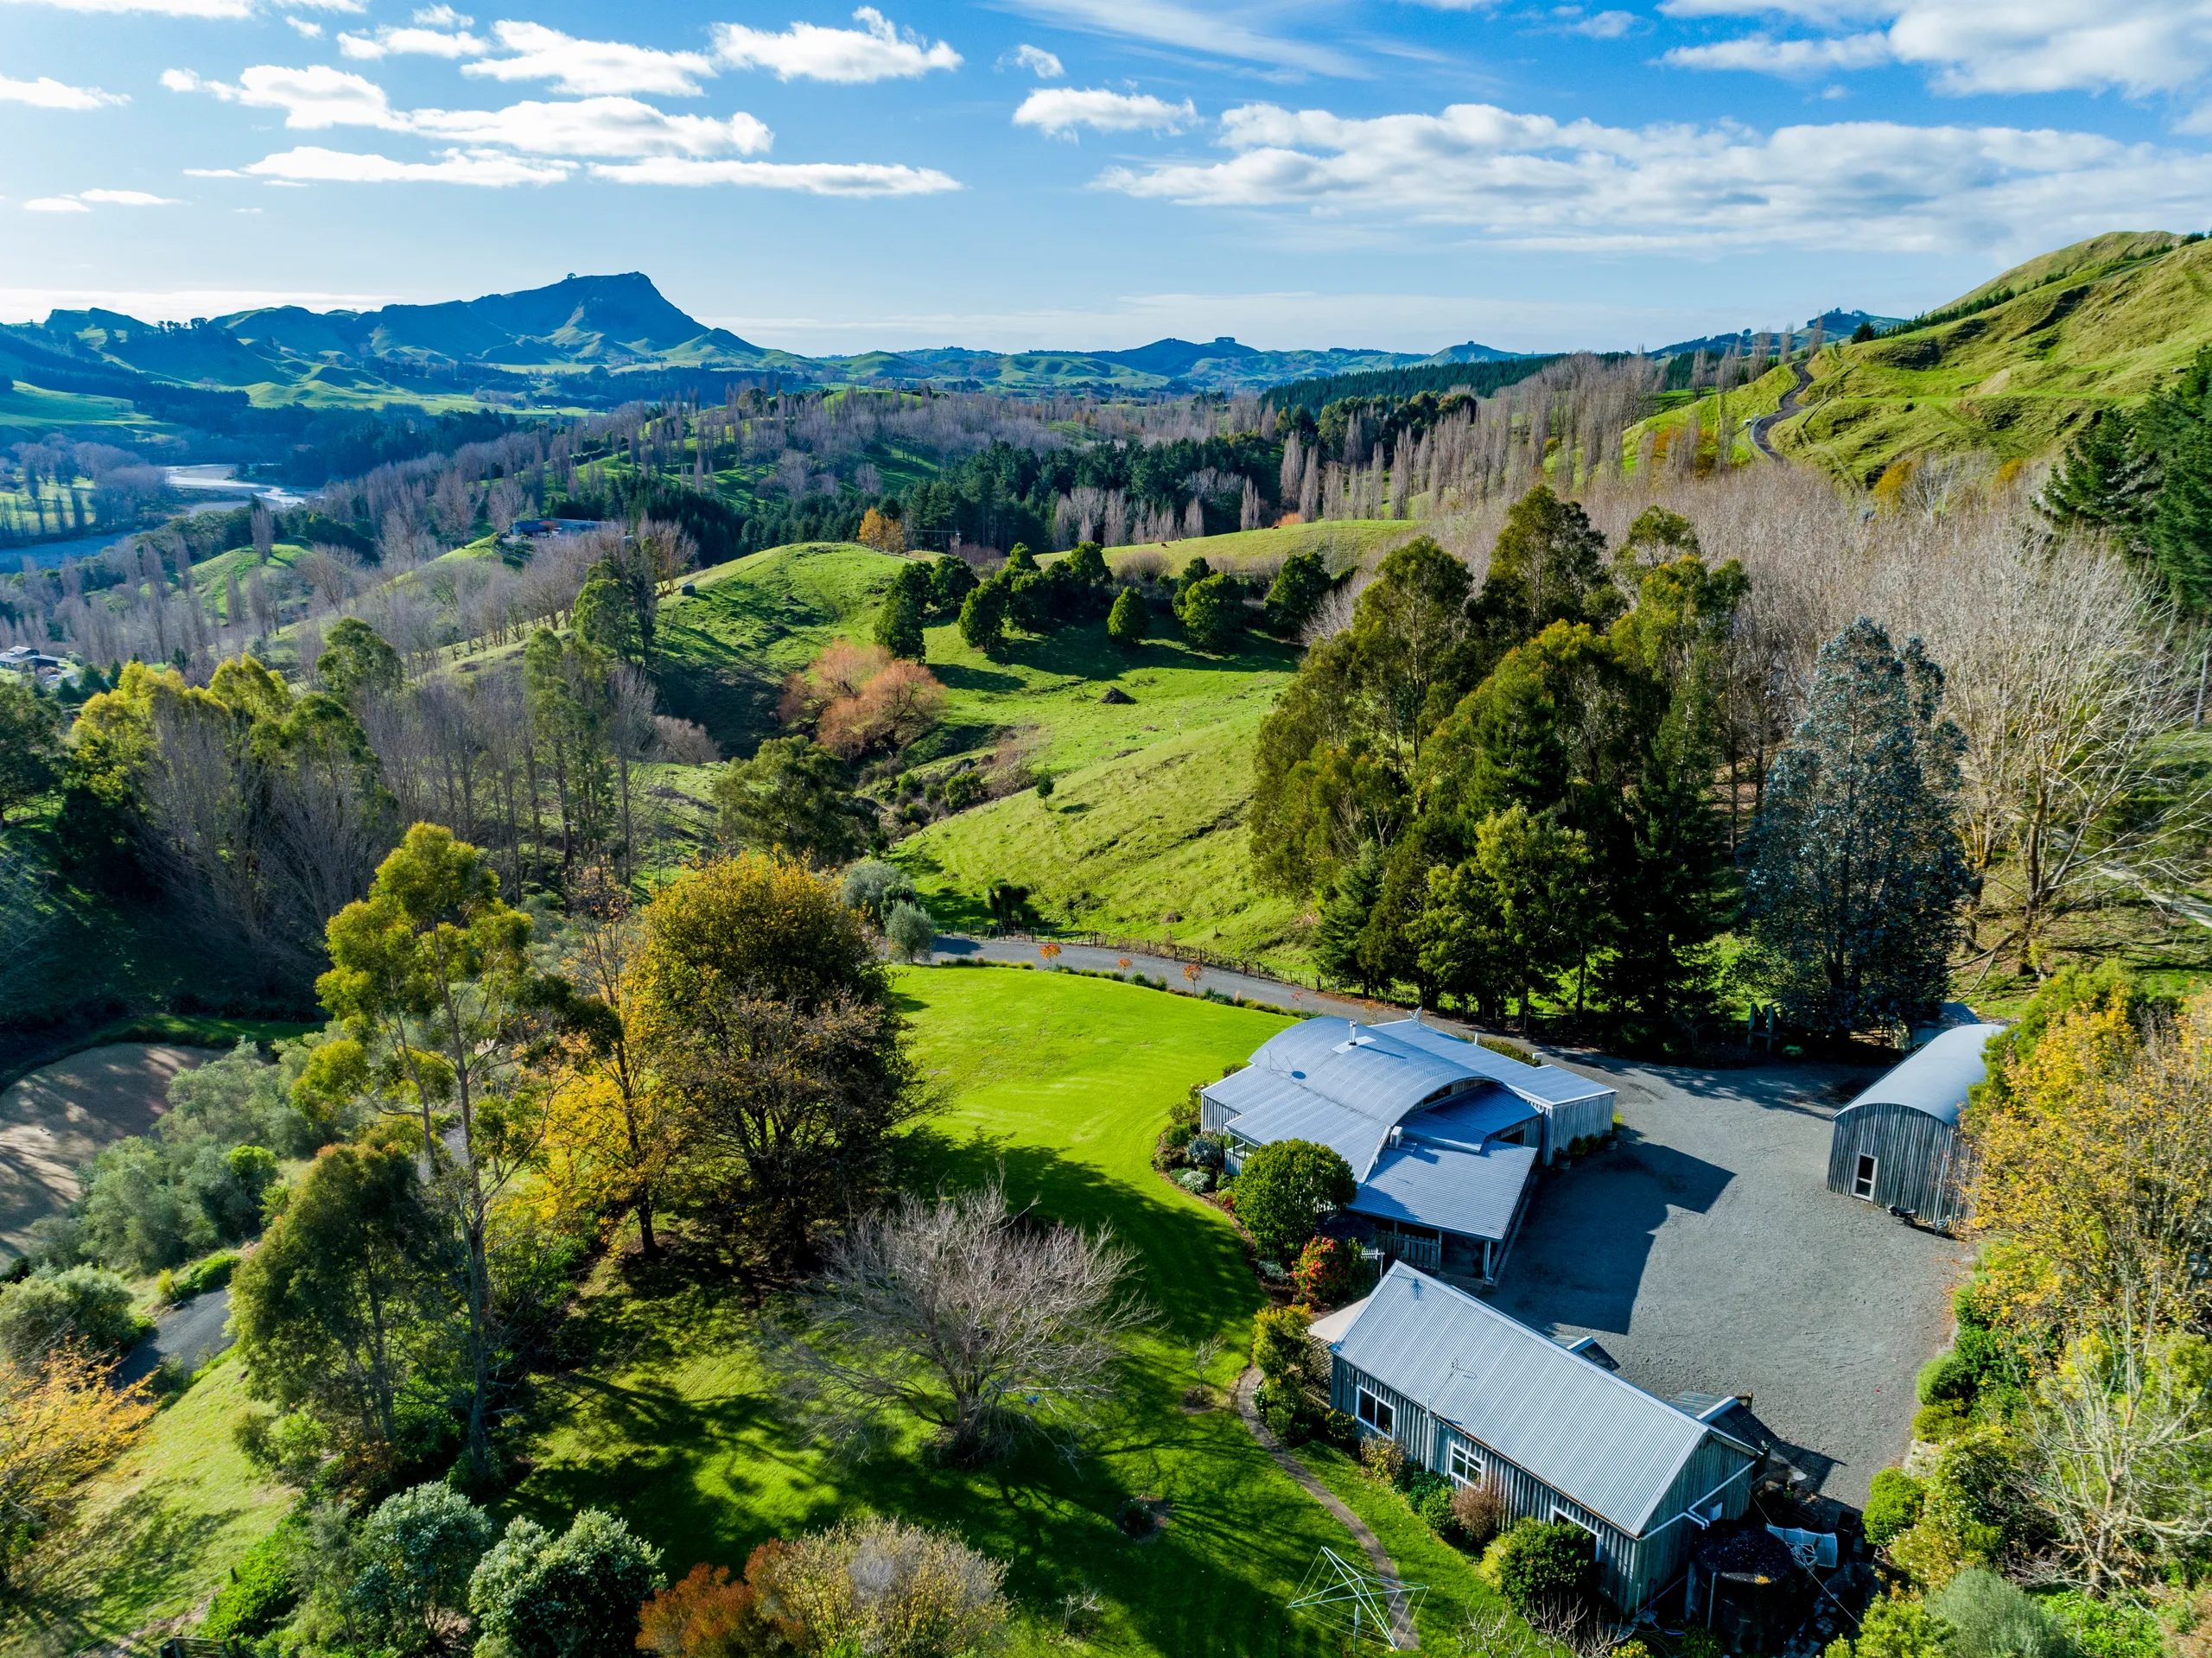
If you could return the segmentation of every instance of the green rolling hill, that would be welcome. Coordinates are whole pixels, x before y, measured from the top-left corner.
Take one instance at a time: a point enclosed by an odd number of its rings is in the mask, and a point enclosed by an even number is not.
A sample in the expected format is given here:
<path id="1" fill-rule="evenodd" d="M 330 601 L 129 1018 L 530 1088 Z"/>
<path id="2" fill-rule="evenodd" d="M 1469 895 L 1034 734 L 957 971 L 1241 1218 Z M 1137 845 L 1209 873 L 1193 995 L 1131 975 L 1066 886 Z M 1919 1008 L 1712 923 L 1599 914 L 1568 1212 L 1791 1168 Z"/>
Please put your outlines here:
<path id="1" fill-rule="evenodd" d="M 1778 450 L 1868 485 L 1899 458 L 1973 452 L 2005 461 L 2031 461 L 2053 455 L 2094 410 L 2139 401 L 2212 342 L 2212 243 L 2159 232 L 2104 235 L 2040 257 L 2002 274 L 1900 330 L 1822 353 L 1802 402 L 1806 411 L 1778 424 L 1771 436 Z"/>

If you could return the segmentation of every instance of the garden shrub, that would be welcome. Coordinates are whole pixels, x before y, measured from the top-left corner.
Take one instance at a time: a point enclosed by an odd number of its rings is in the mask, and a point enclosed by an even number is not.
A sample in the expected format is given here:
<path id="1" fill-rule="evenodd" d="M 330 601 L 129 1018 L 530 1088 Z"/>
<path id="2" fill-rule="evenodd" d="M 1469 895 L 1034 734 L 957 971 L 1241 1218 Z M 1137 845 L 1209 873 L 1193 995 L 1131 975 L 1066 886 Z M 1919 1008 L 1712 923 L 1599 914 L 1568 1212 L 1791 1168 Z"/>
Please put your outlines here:
<path id="1" fill-rule="evenodd" d="M 1911 1432 L 1916 1439 L 1935 1443 L 1942 1443 L 1964 1431 L 1970 1425 L 1955 1401 L 1946 1401 L 1920 1407 L 1915 1413 Z"/>
<path id="2" fill-rule="evenodd" d="M 1264 1254 L 1282 1261 L 1294 1261 L 1325 1213 L 1351 1201 L 1357 1185 L 1348 1162 L 1332 1148 L 1306 1140 L 1289 1139 L 1261 1147 L 1245 1158 L 1238 1178 L 1238 1215 Z"/>
<path id="3" fill-rule="evenodd" d="M 1400 1482 L 1405 1460 L 1403 1448 L 1387 1435 L 1370 1434 L 1361 1441 L 1359 1457 L 1363 1474 L 1373 1483 L 1395 1489 Z"/>
<path id="4" fill-rule="evenodd" d="M 1212 1182 L 1211 1172 L 1203 1167 L 1187 1167 L 1175 1172 L 1172 1177 L 1173 1182 L 1183 1189 L 1195 1195 L 1204 1196 L 1210 1189 Z"/>
<path id="5" fill-rule="evenodd" d="M 381 1502 L 363 1523 L 359 1534 L 363 1566 L 347 1592 L 347 1604 L 372 1638 L 406 1655 L 441 1646 L 443 1631 L 466 1610 L 472 1573 L 493 1540 L 493 1522 L 450 1486 L 431 1482 L 400 1492 Z"/>
<path id="6" fill-rule="evenodd" d="M 596 1508 L 579 1512 L 565 1534 L 556 1537 L 529 1519 L 517 1519 L 476 1566 L 470 1579 L 468 1601 L 484 1639 L 477 1652 L 518 1658 L 626 1658 L 634 1651 L 639 1605 L 666 1584 L 658 1551 L 636 1537 L 624 1521 Z"/>
<path id="7" fill-rule="evenodd" d="M 1611 1658 L 1652 1658 L 1650 1648 L 1640 1640 L 1631 1640 L 1611 1648 Z"/>
<path id="8" fill-rule="evenodd" d="M 1351 1448 L 1357 1442 L 1357 1421 L 1347 1413 L 1331 1408 L 1322 1414 L 1321 1432 L 1329 1442 L 1340 1447 Z"/>
<path id="9" fill-rule="evenodd" d="M 1676 1658 L 1723 1658 L 1724 1650 L 1719 1640 L 1708 1630 L 1701 1627 L 1694 1626 L 1688 1629 L 1678 1646 Z"/>
<path id="10" fill-rule="evenodd" d="M 1895 1596 L 1870 1603 L 1854 1639 L 1839 1638 L 1827 1645 L 1823 1658 L 1949 1658 L 1952 1632 L 1948 1625 L 1931 1612 L 1926 1604 L 1916 1598 Z"/>
<path id="11" fill-rule="evenodd" d="M 1878 1471 L 1872 1478 L 1870 1499 L 1864 1512 L 1864 1526 L 1869 1543 L 1884 1547 L 1918 1521 L 1926 1493 L 1922 1481 L 1894 1468 Z"/>
<path id="12" fill-rule="evenodd" d="M 1498 1587 L 1511 1605 L 1525 1616 L 1549 1610 L 1572 1609 L 1588 1601 L 1598 1585 L 1595 1538 L 1589 1531 L 1569 1521 L 1541 1522 L 1531 1517 L 1522 1519 L 1503 1535 L 1497 1570 Z"/>
<path id="13" fill-rule="evenodd" d="M 1485 1550 L 1503 1529 L 1507 1509 L 1503 1491 L 1495 1484 L 1486 1481 L 1459 1485 L 1452 1495 L 1452 1511 L 1463 1546 L 1475 1551 Z"/>
<path id="14" fill-rule="evenodd" d="M 1218 1140 L 1202 1134 L 1190 1139 L 1184 1147 L 1185 1153 L 1193 1164 L 1217 1170 L 1225 1167 L 1225 1154 L 1224 1147 Z"/>
<path id="15" fill-rule="evenodd" d="M 1975 1388 L 1973 1370 L 1955 1348 L 1938 1354 L 1919 1370 L 1916 1386 L 1918 1401 L 1923 1406 L 1969 1401 Z"/>
<path id="16" fill-rule="evenodd" d="M 2069 1658 L 2074 1645 L 2050 1611 L 2017 1586 L 1981 1567 L 1962 1570 L 1942 1591 L 1928 1600 L 1929 1610 L 1951 1627 L 1951 1658 Z"/>
<path id="17" fill-rule="evenodd" d="M 1460 1540 L 1460 1531 L 1452 1502 L 1453 1494 L 1448 1484 L 1430 1490 L 1420 1499 L 1416 1510 L 1424 1522 L 1439 1536 L 1447 1541 L 1455 1543 Z"/>
<path id="18" fill-rule="evenodd" d="M 2083 1658 L 2161 1658 L 2167 1648 L 2157 1616 L 2146 1610 L 2117 1602 L 2095 1600 L 2075 1590 L 2044 1597 L 2041 1602 Z"/>
<path id="19" fill-rule="evenodd" d="M 1280 1391 L 1297 1391 L 1306 1384 L 1306 1369 L 1312 1354 L 1307 1335 L 1311 1321 L 1306 1313 L 1294 1307 L 1267 1307 L 1255 1316 L 1252 1360 L 1271 1387 Z"/>
<path id="20" fill-rule="evenodd" d="M 1359 1260 L 1356 1247 L 1345 1240 L 1315 1238 L 1306 1243 L 1292 1272 L 1299 1304 L 1314 1307 L 1334 1307 L 1351 1299 L 1355 1291 Z"/>
<path id="21" fill-rule="evenodd" d="M 1156 1516 L 1150 1504 L 1139 1497 L 1130 1496 L 1123 1499 L 1116 1508 L 1114 1522 L 1124 1534 L 1134 1538 L 1147 1535 L 1156 1528 Z"/>
<path id="22" fill-rule="evenodd" d="M 250 1548 L 233 1569 L 230 1579 L 217 1593 L 197 1634 L 208 1640 L 251 1640 L 273 1630 L 289 1612 L 300 1596 L 291 1562 L 296 1537 L 294 1525 L 288 1521 Z"/>
<path id="23" fill-rule="evenodd" d="M 815 1654 L 868 1654 L 899 1658 L 988 1652 L 1002 1641 L 1010 1614 L 1003 1591 L 1005 1565 L 970 1549 L 956 1534 L 874 1517 L 754 1551 L 746 1577 L 780 1623 L 792 1623 L 791 1649 Z"/>

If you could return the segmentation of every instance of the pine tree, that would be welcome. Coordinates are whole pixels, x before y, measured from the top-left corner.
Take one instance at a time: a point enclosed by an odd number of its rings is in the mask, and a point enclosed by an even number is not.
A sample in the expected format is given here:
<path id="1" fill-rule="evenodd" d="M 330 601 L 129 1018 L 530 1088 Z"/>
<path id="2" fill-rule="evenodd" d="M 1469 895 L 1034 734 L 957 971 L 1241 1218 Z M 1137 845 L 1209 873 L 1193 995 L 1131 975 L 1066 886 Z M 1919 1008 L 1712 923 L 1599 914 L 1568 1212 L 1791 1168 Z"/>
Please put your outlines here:
<path id="1" fill-rule="evenodd" d="M 1149 628 L 1149 610 L 1145 601 L 1134 588 L 1124 588 L 1116 598 L 1108 619 L 1107 630 L 1109 639 L 1116 645 L 1125 649 L 1134 649 L 1142 642 Z"/>
<path id="2" fill-rule="evenodd" d="M 1753 836 L 1753 862 L 1745 886 L 1754 962 L 1793 1025 L 1826 1033 L 1906 1026 L 1933 1012 L 1948 987 L 1947 963 L 1961 931 L 1958 911 L 1972 884 L 1951 816 L 1962 739 L 1942 710 L 1942 674 L 1914 638 L 1899 652 L 1879 626 L 1862 617 L 1828 642 L 1819 656 L 1805 718 L 1776 761 Z"/>
<path id="3" fill-rule="evenodd" d="M 2146 538 L 2152 559 L 2178 606 L 2196 617 L 2212 614 L 2212 420 L 2201 418 L 2190 426 L 2166 461 L 2164 481 L 2148 522 Z"/>
<path id="4" fill-rule="evenodd" d="M 901 584 L 889 592 L 879 613 L 874 632 L 875 642 L 889 651 L 894 657 L 921 661 L 925 654 L 922 606 L 912 589 Z"/>
<path id="5" fill-rule="evenodd" d="M 1362 935 L 1382 893 L 1384 862 L 1379 850 L 1370 842 L 1363 848 L 1357 859 L 1345 867 L 1321 912 L 1313 933 L 1314 959 L 1324 975 L 1333 981 L 1356 983 L 1364 989 L 1374 988 L 1373 975 L 1359 952 Z"/>

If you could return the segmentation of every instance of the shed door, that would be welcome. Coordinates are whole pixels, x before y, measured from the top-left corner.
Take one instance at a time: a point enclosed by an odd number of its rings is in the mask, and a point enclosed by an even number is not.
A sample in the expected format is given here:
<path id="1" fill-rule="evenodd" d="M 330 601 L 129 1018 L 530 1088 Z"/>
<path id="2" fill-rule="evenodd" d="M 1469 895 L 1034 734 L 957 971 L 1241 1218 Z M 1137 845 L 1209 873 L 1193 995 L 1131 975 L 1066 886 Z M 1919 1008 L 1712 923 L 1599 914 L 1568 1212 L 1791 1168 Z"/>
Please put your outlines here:
<path id="1" fill-rule="evenodd" d="M 1870 1201 L 1874 1200 L 1878 1159 L 1871 1154 L 1861 1153 L 1858 1156 L 1852 1191 L 1854 1197 Z"/>

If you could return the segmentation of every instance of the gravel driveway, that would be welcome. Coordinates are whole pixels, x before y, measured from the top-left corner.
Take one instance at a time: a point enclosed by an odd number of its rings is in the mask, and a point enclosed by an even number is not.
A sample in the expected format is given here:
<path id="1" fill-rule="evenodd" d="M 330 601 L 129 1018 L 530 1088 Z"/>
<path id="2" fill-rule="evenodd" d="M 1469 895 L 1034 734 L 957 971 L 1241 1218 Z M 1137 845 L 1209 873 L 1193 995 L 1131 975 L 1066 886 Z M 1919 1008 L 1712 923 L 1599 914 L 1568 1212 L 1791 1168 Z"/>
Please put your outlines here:
<path id="1" fill-rule="evenodd" d="M 152 1374 L 165 1360 L 175 1358 L 188 1375 L 231 1345 L 233 1337 L 228 1327 L 231 1292 L 225 1286 L 201 1293 L 186 1303 L 156 1315 L 156 1331 L 123 1360 L 117 1371 L 118 1380 L 125 1384 Z"/>
<path id="2" fill-rule="evenodd" d="M 1970 1258 L 1969 1246 L 1904 1225 L 1878 1208 L 1826 1190 L 1827 1159 L 1833 1111 L 1876 1072 L 1801 1064 L 1727 1070 L 1652 1067 L 1576 1054 L 1567 1063 L 1617 1086 L 1624 1126 L 1615 1147 L 1550 1177 L 1535 1195 L 1495 1300 L 1502 1309 L 1559 1337 L 1595 1336 L 1630 1381 L 1665 1397 L 1685 1392 L 1752 1394 L 1752 1414 L 1827 1495 L 1861 1507 L 1873 1471 L 1899 1458 L 1908 1444 L 1916 1370 L 1949 1338 L 1948 1293 Z"/>

